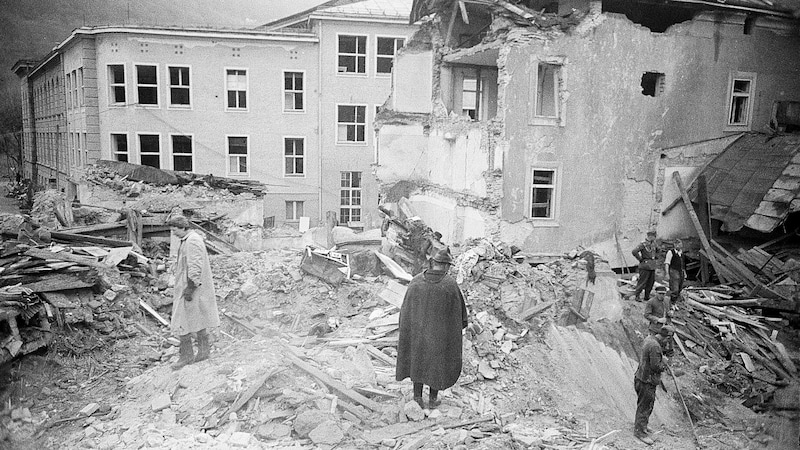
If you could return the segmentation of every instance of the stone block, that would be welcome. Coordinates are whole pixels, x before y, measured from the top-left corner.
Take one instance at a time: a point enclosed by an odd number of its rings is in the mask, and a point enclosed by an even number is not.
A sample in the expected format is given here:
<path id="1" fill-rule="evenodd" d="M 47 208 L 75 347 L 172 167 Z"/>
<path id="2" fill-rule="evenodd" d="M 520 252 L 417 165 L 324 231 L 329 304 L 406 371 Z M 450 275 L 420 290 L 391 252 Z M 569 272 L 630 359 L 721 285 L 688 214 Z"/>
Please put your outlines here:
<path id="1" fill-rule="evenodd" d="M 83 408 L 79 411 L 79 415 L 87 417 L 90 416 L 100 409 L 100 405 L 97 403 L 92 403 L 88 404 Z"/>
<path id="2" fill-rule="evenodd" d="M 228 440 L 228 444 L 234 447 L 247 447 L 249 444 L 252 437 L 251 433 L 241 432 L 234 432 Z"/>
<path id="3" fill-rule="evenodd" d="M 320 445 L 324 444 L 331 445 L 335 445 L 341 442 L 344 438 L 344 433 L 337 423 L 331 420 L 326 420 L 309 433 L 309 437 L 315 444 Z"/>
<path id="4" fill-rule="evenodd" d="M 413 400 L 408 402 L 404 406 L 403 411 L 405 415 L 409 420 L 416 421 L 420 421 L 425 418 L 425 414 L 423 410 L 416 401 Z"/>
<path id="5" fill-rule="evenodd" d="M 307 438 L 309 433 L 322 423 L 330 418 L 329 414 L 320 410 L 312 409 L 313 410 L 308 410 L 301 413 L 296 417 L 293 426 L 294 430 L 301 439 Z"/>
<path id="6" fill-rule="evenodd" d="M 160 393 L 153 398 L 151 402 L 151 407 L 152 411 L 157 412 L 167 408 L 171 405 L 171 399 L 169 394 L 165 393 Z"/>

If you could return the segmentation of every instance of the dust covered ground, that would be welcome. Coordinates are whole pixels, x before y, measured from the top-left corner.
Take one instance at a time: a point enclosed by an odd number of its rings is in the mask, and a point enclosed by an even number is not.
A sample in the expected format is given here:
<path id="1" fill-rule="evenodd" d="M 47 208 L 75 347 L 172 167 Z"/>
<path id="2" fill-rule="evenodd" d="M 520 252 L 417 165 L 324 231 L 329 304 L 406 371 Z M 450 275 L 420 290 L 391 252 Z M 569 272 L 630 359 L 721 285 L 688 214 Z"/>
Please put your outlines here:
<path id="1" fill-rule="evenodd" d="M 571 290 L 586 277 L 578 261 L 562 261 L 505 275 L 508 280 L 536 280 L 523 285 L 542 303 L 552 301 L 554 305 L 527 321 L 514 320 L 510 307 L 497 298 L 500 288 L 459 277 L 469 302 L 471 325 L 464 338 L 464 369 L 457 385 L 441 393 L 443 404 L 435 410 L 416 411 L 409 407 L 411 382 L 394 380 L 392 332 L 383 335 L 366 326 L 391 310 L 380 295 L 392 278 L 386 275 L 359 277 L 336 288 L 299 270 L 301 253 L 290 249 L 211 257 L 223 325 L 213 332 L 212 358 L 172 372 L 170 366 L 177 358 L 177 349 L 167 340 L 169 333 L 148 316 L 139 317 L 114 339 L 81 329 L 66 330 L 46 352 L 27 356 L 7 366 L 0 375 L 4 404 L 2 448 L 25 449 L 97 448 L 101 449 L 340 448 L 449 448 L 492 449 L 649 448 L 633 437 L 635 353 L 645 333 L 641 303 L 620 301 L 619 295 L 597 295 L 597 315 L 586 324 L 562 327 Z M 680 390 L 693 413 L 697 438 L 702 449 L 796 448 L 798 423 L 780 411 L 757 414 L 741 405 L 741 395 L 722 393 L 699 369 L 704 362 L 675 357 L 672 364 Z M 656 431 L 654 449 L 693 449 L 697 444 L 673 379 L 666 374 L 649 427 Z M 290 361 L 294 356 L 350 389 L 357 389 L 378 406 L 372 410 L 342 395 Z M 79 411 L 95 402 L 98 410 L 88 418 Z M 791 406 L 798 390 L 782 392 Z M 365 343 L 381 350 L 383 358 L 371 354 Z M 168 316 L 169 305 L 158 310 Z M 247 394 L 251 399 L 236 408 Z M 308 334 L 317 329 L 321 337 Z"/>

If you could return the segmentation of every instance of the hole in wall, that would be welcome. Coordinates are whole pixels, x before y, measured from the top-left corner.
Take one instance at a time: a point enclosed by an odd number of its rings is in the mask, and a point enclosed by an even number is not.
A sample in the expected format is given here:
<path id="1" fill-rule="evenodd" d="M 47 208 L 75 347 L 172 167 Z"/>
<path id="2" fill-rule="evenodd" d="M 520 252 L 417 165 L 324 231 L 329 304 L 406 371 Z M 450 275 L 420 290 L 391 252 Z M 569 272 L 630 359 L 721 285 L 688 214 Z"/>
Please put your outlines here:
<path id="1" fill-rule="evenodd" d="M 656 97 L 662 95 L 664 91 L 665 77 L 664 73 L 652 72 L 645 72 L 642 76 L 641 81 L 642 95 L 647 96 Z"/>

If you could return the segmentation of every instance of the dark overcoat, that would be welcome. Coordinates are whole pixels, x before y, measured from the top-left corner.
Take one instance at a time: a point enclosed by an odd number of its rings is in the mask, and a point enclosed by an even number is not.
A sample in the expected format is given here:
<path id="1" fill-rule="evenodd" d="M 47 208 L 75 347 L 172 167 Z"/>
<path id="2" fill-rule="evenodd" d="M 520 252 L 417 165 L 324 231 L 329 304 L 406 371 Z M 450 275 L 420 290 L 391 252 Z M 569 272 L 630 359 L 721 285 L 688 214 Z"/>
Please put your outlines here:
<path id="1" fill-rule="evenodd" d="M 454 279 L 444 272 L 429 269 L 411 279 L 400 312 L 398 353 L 396 371 L 396 380 L 401 381 L 409 377 L 414 382 L 426 384 L 432 389 L 441 390 L 451 387 L 459 378 L 462 366 L 462 329 L 467 325 L 467 313 L 463 295 Z"/>

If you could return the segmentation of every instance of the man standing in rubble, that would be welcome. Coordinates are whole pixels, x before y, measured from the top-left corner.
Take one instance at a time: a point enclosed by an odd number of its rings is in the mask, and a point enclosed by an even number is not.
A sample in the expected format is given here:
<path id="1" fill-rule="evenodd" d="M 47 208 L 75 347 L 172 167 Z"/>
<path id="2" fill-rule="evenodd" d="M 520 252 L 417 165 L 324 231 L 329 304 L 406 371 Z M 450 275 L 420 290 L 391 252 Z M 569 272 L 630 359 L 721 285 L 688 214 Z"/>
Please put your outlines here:
<path id="1" fill-rule="evenodd" d="M 408 286 L 400 312 L 398 352 L 396 371 L 396 380 L 401 381 L 410 377 L 413 383 L 413 395 L 416 402 L 424 409 L 422 394 L 424 385 L 429 385 L 429 408 L 436 408 L 441 402 L 438 398 L 438 392 L 454 385 L 460 375 L 462 367 L 462 330 L 467 324 L 467 311 L 463 295 L 455 280 L 447 273 L 453 261 L 448 248 L 437 251 L 429 261 L 429 268 L 414 277 Z"/>
<path id="2" fill-rule="evenodd" d="M 667 294 L 667 290 L 664 286 L 660 286 L 655 289 L 655 296 L 649 300 L 645 305 L 643 314 L 649 323 L 648 329 L 651 335 L 657 335 L 663 326 L 672 324 L 672 315 L 670 298 Z M 666 355 L 671 355 L 672 351 L 671 341 L 665 343 L 663 349 Z"/>
<path id="3" fill-rule="evenodd" d="M 668 360 L 663 354 L 664 344 L 670 340 L 675 329 L 668 325 L 663 325 L 657 334 L 647 336 L 644 341 L 638 367 L 634 377 L 634 386 L 637 397 L 637 404 L 634 427 L 634 437 L 651 446 L 655 442 L 648 436 L 649 432 L 647 425 L 654 406 L 657 386 L 661 383 L 661 373 L 667 369 Z"/>
<path id="4" fill-rule="evenodd" d="M 674 244 L 674 248 L 669 250 L 666 254 L 664 263 L 665 271 L 668 275 L 670 295 L 672 304 L 675 304 L 680 298 L 680 293 L 682 289 L 686 274 L 685 268 L 686 266 L 686 260 L 683 251 L 683 245 L 681 240 L 677 239 Z"/>
<path id="5" fill-rule="evenodd" d="M 644 291 L 644 301 L 649 300 L 651 291 L 655 281 L 655 271 L 657 267 L 657 247 L 655 242 L 656 236 L 655 231 L 647 231 L 646 240 L 638 245 L 632 252 L 633 256 L 639 261 L 638 269 L 639 279 L 634 291 L 629 295 L 639 301 L 639 294 Z"/>
<path id="6" fill-rule="evenodd" d="M 188 219 L 183 216 L 174 216 L 167 221 L 171 231 L 179 240 L 176 265 L 174 270 L 175 280 L 171 326 L 174 332 L 179 336 L 180 342 L 179 360 L 172 366 L 173 370 L 177 370 L 189 364 L 209 359 L 210 347 L 208 328 L 219 326 L 219 319 L 209 259 L 202 236 L 190 226 Z M 198 351 L 196 357 L 192 344 L 192 333 L 196 336 Z"/>

